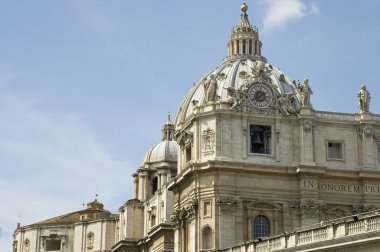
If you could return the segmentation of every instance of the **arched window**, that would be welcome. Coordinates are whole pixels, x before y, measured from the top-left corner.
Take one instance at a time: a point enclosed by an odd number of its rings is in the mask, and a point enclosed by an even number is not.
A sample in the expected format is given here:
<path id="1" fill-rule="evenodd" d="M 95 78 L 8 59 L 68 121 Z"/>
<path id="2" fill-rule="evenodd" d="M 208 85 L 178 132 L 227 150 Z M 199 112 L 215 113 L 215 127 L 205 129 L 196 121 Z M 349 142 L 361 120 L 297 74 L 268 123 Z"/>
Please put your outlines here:
<path id="1" fill-rule="evenodd" d="M 203 228 L 202 233 L 202 245 L 203 249 L 212 249 L 213 247 L 212 230 L 209 226 L 207 226 Z"/>
<path id="2" fill-rule="evenodd" d="M 157 191 L 158 187 L 158 178 L 156 177 L 154 177 L 152 183 L 152 192 L 153 194 Z"/>
<path id="3" fill-rule="evenodd" d="M 256 216 L 253 222 L 253 238 L 256 239 L 260 237 L 268 237 L 270 234 L 270 225 L 269 221 L 267 217 L 263 215 L 260 215 Z"/>

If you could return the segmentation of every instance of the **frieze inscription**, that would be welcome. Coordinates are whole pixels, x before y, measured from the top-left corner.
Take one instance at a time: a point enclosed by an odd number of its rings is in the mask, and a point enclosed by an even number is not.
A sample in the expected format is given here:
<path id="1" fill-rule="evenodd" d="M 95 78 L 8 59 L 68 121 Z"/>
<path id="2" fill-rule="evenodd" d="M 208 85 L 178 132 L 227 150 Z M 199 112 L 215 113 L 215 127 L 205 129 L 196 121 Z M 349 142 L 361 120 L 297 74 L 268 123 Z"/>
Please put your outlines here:
<path id="1" fill-rule="evenodd" d="M 319 182 L 315 180 L 304 179 L 302 182 L 302 187 L 306 189 L 318 189 L 319 191 L 328 192 L 334 192 L 355 193 L 365 193 L 380 194 L 380 185 L 372 185 L 368 184 L 360 185 L 350 184 L 346 184 L 327 182 Z"/>

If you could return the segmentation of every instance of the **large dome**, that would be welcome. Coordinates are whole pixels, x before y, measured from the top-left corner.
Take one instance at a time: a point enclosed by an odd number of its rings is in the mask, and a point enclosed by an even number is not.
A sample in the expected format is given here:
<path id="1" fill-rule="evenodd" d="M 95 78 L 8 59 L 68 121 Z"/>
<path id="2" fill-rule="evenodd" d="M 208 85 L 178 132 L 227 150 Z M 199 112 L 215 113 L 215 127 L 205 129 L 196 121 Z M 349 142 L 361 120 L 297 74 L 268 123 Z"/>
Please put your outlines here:
<path id="1" fill-rule="evenodd" d="M 183 101 L 179 109 L 174 123 L 177 126 L 186 120 L 193 112 L 194 107 L 208 104 L 208 102 L 231 101 L 231 95 L 248 89 L 254 82 L 259 83 L 262 76 L 265 80 L 266 87 L 270 87 L 272 95 L 276 97 L 274 103 L 280 104 L 280 108 L 285 107 L 282 112 L 287 115 L 298 112 L 301 107 L 302 93 L 299 91 L 303 89 L 307 92 L 311 92 L 307 83 L 309 80 L 305 80 L 303 87 L 297 83 L 286 75 L 279 69 L 269 64 L 265 58 L 261 54 L 262 43 L 259 39 L 258 29 L 250 24 L 247 13 L 243 10 L 244 14 L 241 15 L 240 24 L 233 28 L 230 41 L 228 44 L 228 55 L 221 65 L 217 67 L 202 78 L 194 85 Z M 308 100 L 304 105 L 312 107 Z"/>
<path id="2" fill-rule="evenodd" d="M 267 63 L 263 57 L 249 57 L 241 55 L 243 56 L 230 57 L 225 60 L 222 65 L 216 68 L 205 76 L 199 81 L 194 86 L 187 95 L 181 105 L 175 122 L 185 120 L 192 112 L 195 105 L 203 104 L 205 99 L 205 93 L 203 85 L 203 79 L 209 79 L 212 75 L 217 77 L 217 84 L 216 91 L 217 99 L 222 101 L 228 99 L 227 89 L 230 87 L 238 90 L 244 83 L 246 78 L 257 66 L 256 62 L 261 61 L 265 63 L 265 67 L 271 71 L 270 76 L 271 83 L 276 86 L 277 91 L 281 94 L 293 94 L 297 98 L 296 103 L 299 104 L 300 95 L 295 82 L 284 74 L 281 70 Z"/>

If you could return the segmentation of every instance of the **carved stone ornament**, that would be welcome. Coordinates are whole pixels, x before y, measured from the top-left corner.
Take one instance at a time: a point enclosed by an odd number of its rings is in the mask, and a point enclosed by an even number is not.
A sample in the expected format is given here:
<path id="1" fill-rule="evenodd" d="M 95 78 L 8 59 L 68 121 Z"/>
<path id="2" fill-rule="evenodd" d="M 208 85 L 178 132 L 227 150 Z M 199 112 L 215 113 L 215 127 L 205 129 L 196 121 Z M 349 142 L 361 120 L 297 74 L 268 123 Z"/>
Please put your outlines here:
<path id="1" fill-rule="evenodd" d="M 29 249 L 30 245 L 30 239 L 26 238 L 24 241 L 25 248 L 28 249 Z"/>
<path id="2" fill-rule="evenodd" d="M 243 136 L 246 136 L 247 135 L 247 131 L 248 131 L 247 127 L 243 126 L 242 129 Z"/>
<path id="3" fill-rule="evenodd" d="M 289 207 L 293 216 L 301 216 L 307 218 L 323 218 L 325 214 L 325 211 L 326 205 L 323 201 L 313 200 L 304 200 L 302 201 L 292 201 L 289 203 Z"/>
<path id="4" fill-rule="evenodd" d="M 359 138 L 361 138 L 365 137 L 369 138 L 373 136 L 373 128 L 369 126 L 362 125 L 358 125 L 360 126 L 357 126 L 357 133 Z"/>
<path id="5" fill-rule="evenodd" d="M 156 206 L 152 206 L 150 210 L 147 211 L 149 215 L 149 216 L 156 215 L 157 215 L 157 210 Z"/>
<path id="6" fill-rule="evenodd" d="M 91 249 L 93 248 L 94 240 L 94 233 L 90 231 L 90 232 L 87 233 L 87 249 Z"/>
<path id="7" fill-rule="evenodd" d="M 182 225 L 185 222 L 194 218 L 197 216 L 198 204 L 198 200 L 196 197 L 192 197 L 189 202 L 189 203 L 180 209 L 175 209 L 170 216 L 171 221 L 177 226 L 177 227 Z"/>
<path id="8" fill-rule="evenodd" d="M 257 82 L 264 83 L 271 83 L 270 76 L 272 70 L 270 68 L 266 67 L 265 63 L 263 61 L 257 60 L 255 63 L 254 68 L 251 68 L 252 72 L 252 76 L 247 77 L 247 81 L 253 83 Z"/>
<path id="9" fill-rule="evenodd" d="M 226 88 L 228 97 L 225 101 L 231 103 L 230 110 L 242 112 L 248 112 L 271 115 L 274 115 L 277 111 L 286 116 L 297 114 L 298 110 L 295 104 L 295 94 L 292 93 L 288 94 L 282 94 L 277 90 L 277 86 L 272 84 L 271 77 L 271 69 L 265 65 L 264 61 L 257 60 L 252 70 L 251 74 L 247 74 L 244 70 L 239 73 L 239 77 L 243 79 L 244 83 L 237 89 L 230 87 Z"/>
<path id="10" fill-rule="evenodd" d="M 228 75 L 224 73 L 220 73 L 217 78 L 217 79 L 221 81 L 227 78 L 228 76 Z"/>
<path id="11" fill-rule="evenodd" d="M 185 130 L 178 134 L 177 139 L 176 139 L 178 144 L 183 147 L 187 147 L 191 145 L 192 145 L 193 141 L 193 133 L 189 131 Z"/>
<path id="12" fill-rule="evenodd" d="M 176 223 L 178 222 L 180 218 L 179 216 L 180 216 L 179 212 L 181 212 L 177 209 L 175 210 L 170 214 L 170 218 L 172 222 Z"/>
<path id="13" fill-rule="evenodd" d="M 217 204 L 219 208 L 219 212 L 222 214 L 234 214 L 236 210 L 237 204 L 238 206 L 239 199 L 238 197 L 228 196 L 217 196 L 216 199 L 216 204 Z"/>
<path id="14" fill-rule="evenodd" d="M 306 201 L 301 201 L 300 205 L 300 209 L 303 217 L 310 218 L 318 218 L 322 217 L 325 213 L 326 204 L 322 201 L 314 200 L 304 200 Z"/>
<path id="15" fill-rule="evenodd" d="M 292 201 L 290 202 L 289 203 L 289 208 L 291 212 L 292 215 L 295 216 L 300 216 L 301 214 L 300 201 Z"/>
<path id="16" fill-rule="evenodd" d="M 365 126 L 363 129 L 363 133 L 365 137 L 369 138 L 372 137 L 373 133 L 373 131 L 372 127 Z"/>
<path id="17" fill-rule="evenodd" d="M 313 128 L 313 122 L 309 120 L 307 120 L 303 121 L 303 124 L 302 124 L 304 132 L 309 133 Z"/>
<path id="18" fill-rule="evenodd" d="M 355 205 L 351 206 L 353 207 L 353 214 L 358 214 L 363 212 L 363 205 Z"/>
<path id="19" fill-rule="evenodd" d="M 194 198 L 191 198 L 189 203 L 187 204 L 185 208 L 187 212 L 186 217 L 188 220 L 193 218 L 196 217 L 196 213 L 198 209 L 198 201 L 196 197 L 192 197 Z"/>
<path id="20" fill-rule="evenodd" d="M 214 153 L 215 143 L 215 133 L 213 129 L 207 128 L 202 133 L 201 140 L 202 138 L 202 150 L 204 155 L 210 155 Z"/>
<path id="21" fill-rule="evenodd" d="M 353 205 L 353 214 L 358 214 L 362 213 L 369 212 L 377 210 L 380 210 L 380 206 L 376 205 Z"/>
<path id="22" fill-rule="evenodd" d="M 246 71 L 240 71 L 239 73 L 239 77 L 243 79 L 247 79 L 246 78 L 248 75 Z"/>

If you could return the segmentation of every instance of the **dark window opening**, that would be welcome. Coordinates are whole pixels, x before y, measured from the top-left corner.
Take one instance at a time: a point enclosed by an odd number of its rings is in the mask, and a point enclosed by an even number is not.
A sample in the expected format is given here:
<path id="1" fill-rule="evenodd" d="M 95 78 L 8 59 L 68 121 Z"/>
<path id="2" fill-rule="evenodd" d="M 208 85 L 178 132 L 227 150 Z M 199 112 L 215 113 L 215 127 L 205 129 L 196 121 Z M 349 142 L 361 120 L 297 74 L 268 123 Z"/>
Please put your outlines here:
<path id="1" fill-rule="evenodd" d="M 271 126 L 251 125 L 250 128 L 250 152 L 253 153 L 267 154 L 271 154 Z"/>
<path id="2" fill-rule="evenodd" d="M 61 248 L 61 241 L 59 240 L 46 240 L 46 251 L 59 251 Z"/>
<path id="3" fill-rule="evenodd" d="M 154 177 L 152 181 L 152 193 L 154 194 L 158 189 L 158 178 L 156 177 Z"/>
<path id="4" fill-rule="evenodd" d="M 328 145 L 328 157 L 329 159 L 333 159 L 342 160 L 343 159 L 342 144 L 343 143 L 333 143 L 329 142 Z"/>
<path id="5" fill-rule="evenodd" d="M 187 147 L 185 153 L 186 157 L 186 163 L 190 161 L 191 159 L 191 148 L 189 147 L 188 149 Z"/>
<path id="6" fill-rule="evenodd" d="M 270 236 L 270 228 L 269 221 L 267 217 L 263 215 L 257 215 L 259 216 L 255 217 L 253 224 L 253 228 L 254 232 L 253 234 L 253 238 L 256 239 L 260 237 L 266 237 Z"/>
<path id="7" fill-rule="evenodd" d="M 154 227 L 156 224 L 156 216 L 153 214 L 151 217 L 151 227 Z"/>

